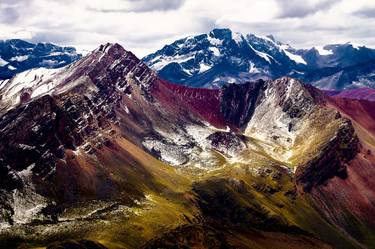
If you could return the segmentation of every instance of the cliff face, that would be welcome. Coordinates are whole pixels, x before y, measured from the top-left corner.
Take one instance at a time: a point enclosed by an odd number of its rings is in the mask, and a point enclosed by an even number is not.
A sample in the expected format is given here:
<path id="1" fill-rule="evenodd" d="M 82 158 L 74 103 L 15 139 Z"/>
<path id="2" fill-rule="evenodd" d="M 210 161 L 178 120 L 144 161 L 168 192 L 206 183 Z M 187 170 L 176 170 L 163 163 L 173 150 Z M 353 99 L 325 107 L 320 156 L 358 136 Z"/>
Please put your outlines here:
<path id="1" fill-rule="evenodd" d="M 59 236 L 80 240 L 84 237 L 92 240 L 97 235 L 109 249 L 114 242 L 124 246 L 139 247 L 148 240 L 159 245 L 169 240 L 168 234 L 176 234 L 185 240 L 180 231 L 186 231 L 199 237 L 203 226 L 215 231 L 214 241 L 220 233 L 235 248 L 242 243 L 233 237 L 233 232 L 249 237 L 252 245 L 267 248 L 274 245 L 273 235 L 282 237 L 300 249 L 299 239 L 308 239 L 317 247 L 327 245 L 323 242 L 355 244 L 345 223 L 325 223 L 332 218 L 316 209 L 333 190 L 327 190 L 324 195 L 316 195 L 327 184 L 336 183 L 338 177 L 344 181 L 351 178 L 351 164 L 359 157 L 360 142 L 352 123 L 327 106 L 326 97 L 291 78 L 284 78 L 274 81 L 258 81 L 241 85 L 229 85 L 219 90 L 186 88 L 158 79 L 154 73 L 131 53 L 116 44 L 106 44 L 67 68 L 51 72 L 29 71 L 10 80 L 0 89 L 0 175 L 0 241 L 12 245 L 33 240 L 37 245 L 47 245 Z M 255 242 L 258 235 L 271 239 Z M 118 230 L 125 233 L 118 237 L 114 236 Z M 364 219 L 358 212 L 353 213 L 360 220 Z M 340 232 L 343 228 L 349 235 L 345 237 Z M 332 201 L 332 205 L 339 206 L 343 203 Z M 156 239 L 162 233 L 166 238 Z M 313 219 L 313 226 L 307 225 Z M 33 234 L 41 234 L 37 239 Z"/>
<path id="2" fill-rule="evenodd" d="M 353 159 L 359 151 L 360 147 L 358 137 L 356 136 L 354 128 L 349 120 L 346 120 L 340 127 L 335 136 L 326 144 L 324 146 L 316 157 L 311 159 L 306 165 L 300 165 L 296 170 L 296 181 L 297 185 L 301 186 L 304 191 L 310 191 L 315 186 L 325 183 L 330 179 L 336 176 L 344 180 L 347 176 L 347 163 Z"/>
<path id="3" fill-rule="evenodd" d="M 220 111 L 222 112 L 225 119 L 228 123 L 240 128 L 244 127 L 248 123 L 255 111 L 255 109 L 259 103 L 258 102 L 262 98 L 263 92 L 265 85 L 264 81 L 260 80 L 253 83 L 244 84 L 240 85 L 230 85 L 224 86 L 221 90 L 221 96 Z"/>

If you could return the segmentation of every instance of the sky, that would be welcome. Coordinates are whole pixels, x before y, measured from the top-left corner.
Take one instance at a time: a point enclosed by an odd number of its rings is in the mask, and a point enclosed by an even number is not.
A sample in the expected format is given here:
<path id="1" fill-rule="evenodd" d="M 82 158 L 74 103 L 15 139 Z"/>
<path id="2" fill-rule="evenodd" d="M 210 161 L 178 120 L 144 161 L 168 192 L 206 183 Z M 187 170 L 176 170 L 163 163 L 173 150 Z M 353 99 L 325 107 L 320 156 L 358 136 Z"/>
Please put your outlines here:
<path id="1" fill-rule="evenodd" d="M 291 45 L 296 48 L 309 48 L 316 45 L 351 42 L 375 48 L 375 0 L 369 0 L 225 0 L 69 0 L 0 0 L 0 39 L 20 38 L 33 42 L 50 42 L 61 45 L 71 45 L 79 49 L 92 50 L 104 43 L 111 42 L 117 42 L 140 57 L 157 50 L 177 39 L 192 35 L 206 33 L 215 28 L 228 28 L 246 34 L 267 35 L 271 34 L 278 40 Z"/>

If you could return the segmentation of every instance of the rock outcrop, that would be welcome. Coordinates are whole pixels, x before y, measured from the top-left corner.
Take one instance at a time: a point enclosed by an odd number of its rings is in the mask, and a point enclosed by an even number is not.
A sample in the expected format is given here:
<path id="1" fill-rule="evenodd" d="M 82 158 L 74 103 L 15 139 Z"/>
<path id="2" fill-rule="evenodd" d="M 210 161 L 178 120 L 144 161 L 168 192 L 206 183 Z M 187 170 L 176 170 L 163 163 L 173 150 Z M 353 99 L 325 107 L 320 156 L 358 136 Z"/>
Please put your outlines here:
<path id="1" fill-rule="evenodd" d="M 221 90 L 221 97 L 220 110 L 223 114 L 226 121 L 234 126 L 239 128 L 243 128 L 250 120 L 255 111 L 255 109 L 263 96 L 264 86 L 265 88 L 265 83 L 262 79 L 258 81 L 239 85 L 230 85 L 224 86 Z"/>
<path id="2" fill-rule="evenodd" d="M 346 120 L 341 126 L 334 137 L 332 137 L 328 143 L 324 145 L 320 152 L 305 165 L 300 165 L 296 170 L 296 181 L 297 185 L 301 186 L 303 190 L 308 192 L 315 186 L 325 183 L 331 178 L 336 176 L 345 179 L 347 176 L 347 163 L 355 157 L 359 151 L 359 141 L 350 120 Z"/>

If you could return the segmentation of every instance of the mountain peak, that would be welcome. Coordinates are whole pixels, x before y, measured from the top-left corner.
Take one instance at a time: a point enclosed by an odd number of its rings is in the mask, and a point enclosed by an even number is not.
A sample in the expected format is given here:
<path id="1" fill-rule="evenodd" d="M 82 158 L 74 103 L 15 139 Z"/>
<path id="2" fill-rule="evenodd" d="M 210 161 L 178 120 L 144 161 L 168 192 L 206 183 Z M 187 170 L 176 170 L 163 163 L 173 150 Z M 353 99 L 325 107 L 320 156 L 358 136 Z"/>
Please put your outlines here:
<path id="1" fill-rule="evenodd" d="M 20 104 L 22 105 L 42 96 L 58 94 L 72 89 L 78 86 L 84 86 L 90 88 L 94 91 L 117 88 L 122 91 L 127 85 L 127 76 L 133 77 L 142 88 L 148 89 L 156 77 L 155 73 L 150 69 L 132 53 L 127 51 L 120 45 L 116 43 L 108 43 L 102 45 L 75 63 L 62 68 L 54 69 L 41 68 L 29 70 L 16 75 L 14 78 L 0 82 L 0 95 L 3 96 L 0 100 L 0 113 Z"/>
<path id="2" fill-rule="evenodd" d="M 222 28 L 220 29 L 216 28 L 209 32 L 209 36 L 222 39 L 230 39 L 232 36 L 232 31 L 230 29 L 226 28 Z"/>
<path id="3" fill-rule="evenodd" d="M 112 53 L 116 51 L 116 52 L 125 53 L 126 51 L 120 44 L 116 43 L 106 43 L 101 45 L 95 50 L 93 51 L 108 53 Z"/>
<path id="4" fill-rule="evenodd" d="M 222 29 L 215 29 L 206 34 L 186 38 L 179 40 L 144 58 L 143 59 L 147 65 L 159 73 L 160 77 L 175 83 L 185 84 L 195 87 L 207 87 L 211 88 L 220 87 L 227 83 L 241 83 L 261 79 L 278 78 L 289 73 L 292 67 L 297 69 L 307 63 L 298 55 L 293 53 L 289 48 L 267 37 L 260 37 L 252 34 L 244 35 L 239 32 L 234 32 L 229 29 L 226 28 Z"/>

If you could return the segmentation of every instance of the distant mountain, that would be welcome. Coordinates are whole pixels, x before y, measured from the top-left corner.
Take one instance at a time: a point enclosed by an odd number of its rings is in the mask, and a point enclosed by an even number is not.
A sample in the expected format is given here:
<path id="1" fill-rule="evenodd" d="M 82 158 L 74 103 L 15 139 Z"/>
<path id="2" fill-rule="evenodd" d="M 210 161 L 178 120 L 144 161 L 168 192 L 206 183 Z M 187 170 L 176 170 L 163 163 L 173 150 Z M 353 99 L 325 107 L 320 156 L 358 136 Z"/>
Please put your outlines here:
<path id="1" fill-rule="evenodd" d="M 16 74 L 29 69 L 42 67 L 49 68 L 57 68 L 62 67 L 75 61 L 81 57 L 81 55 L 77 53 L 76 49 L 72 47 L 62 47 L 49 43 L 42 43 L 34 44 L 18 39 L 13 39 L 11 40 L 6 40 L 0 41 L 0 79 L 7 79 L 11 78 Z"/>
<path id="2" fill-rule="evenodd" d="M 251 34 L 246 35 L 226 29 L 215 29 L 206 34 L 184 38 L 165 46 L 160 50 L 143 58 L 146 64 L 158 72 L 160 77 L 173 82 L 189 86 L 214 88 L 229 83 L 242 83 L 256 79 L 274 79 L 284 76 L 291 76 L 325 89 L 340 89 L 355 88 L 362 86 L 375 87 L 375 49 L 355 46 L 349 43 L 345 44 L 331 45 L 298 50 L 288 45 L 275 40 L 273 36 L 262 37 Z"/>

